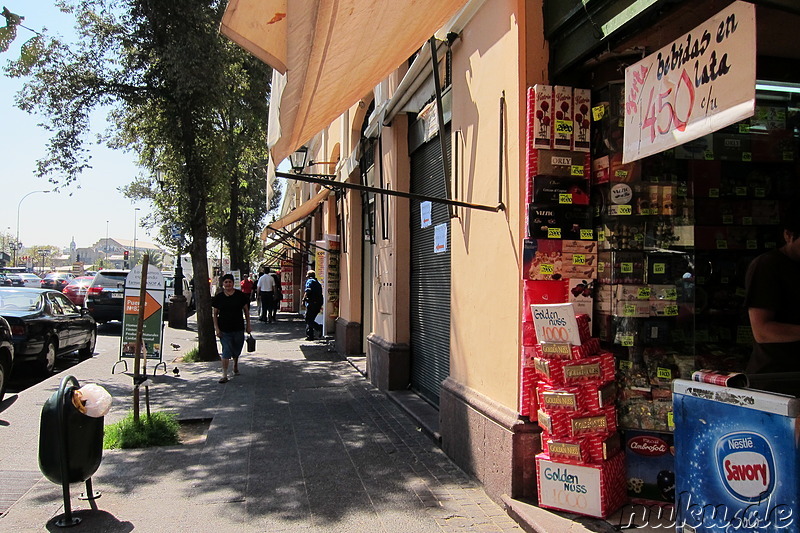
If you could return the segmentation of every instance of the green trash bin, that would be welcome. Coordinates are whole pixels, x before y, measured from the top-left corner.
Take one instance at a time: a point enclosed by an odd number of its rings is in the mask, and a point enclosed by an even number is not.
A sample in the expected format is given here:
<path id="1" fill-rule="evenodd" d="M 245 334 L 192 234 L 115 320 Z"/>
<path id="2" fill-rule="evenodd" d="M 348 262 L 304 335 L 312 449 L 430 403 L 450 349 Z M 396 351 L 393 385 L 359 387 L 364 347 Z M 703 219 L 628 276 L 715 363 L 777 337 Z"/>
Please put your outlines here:
<path id="1" fill-rule="evenodd" d="M 104 417 L 94 418 L 81 413 L 72 403 L 73 392 L 79 387 L 76 379 L 73 386 L 60 387 L 44 404 L 41 415 L 39 443 L 39 466 L 45 477 L 54 483 L 60 484 L 64 481 L 63 476 L 66 471 L 66 483 L 74 483 L 86 481 L 97 471 L 102 459 L 102 452 Z M 65 451 L 66 469 L 62 468 L 62 451 Z"/>

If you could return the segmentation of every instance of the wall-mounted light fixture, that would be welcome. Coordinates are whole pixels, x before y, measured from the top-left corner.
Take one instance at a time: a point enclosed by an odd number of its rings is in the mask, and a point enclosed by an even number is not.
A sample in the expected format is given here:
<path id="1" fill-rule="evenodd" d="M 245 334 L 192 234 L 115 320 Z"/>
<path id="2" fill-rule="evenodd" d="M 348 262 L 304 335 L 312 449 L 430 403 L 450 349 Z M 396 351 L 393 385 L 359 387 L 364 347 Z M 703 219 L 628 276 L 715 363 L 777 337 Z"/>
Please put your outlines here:
<path id="1" fill-rule="evenodd" d="M 308 146 L 302 146 L 289 155 L 290 162 L 293 172 L 297 173 L 301 173 L 306 166 L 306 161 L 308 154 Z"/>

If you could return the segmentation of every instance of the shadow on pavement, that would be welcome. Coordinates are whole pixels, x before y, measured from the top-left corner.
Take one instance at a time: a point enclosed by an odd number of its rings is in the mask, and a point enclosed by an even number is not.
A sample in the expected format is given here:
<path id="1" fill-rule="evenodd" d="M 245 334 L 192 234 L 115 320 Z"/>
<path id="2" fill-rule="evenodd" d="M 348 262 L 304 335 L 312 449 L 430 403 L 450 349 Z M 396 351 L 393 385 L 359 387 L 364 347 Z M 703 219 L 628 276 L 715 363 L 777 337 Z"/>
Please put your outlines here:
<path id="1" fill-rule="evenodd" d="M 73 516 L 82 520 L 77 526 L 76 530 L 93 531 L 101 531 L 105 533 L 127 533 L 134 530 L 134 526 L 129 522 L 120 521 L 108 512 L 97 510 L 79 510 L 72 513 Z M 66 528 L 57 526 L 55 522 L 62 516 L 60 515 L 47 522 L 46 530 L 53 532 L 63 532 Z"/>

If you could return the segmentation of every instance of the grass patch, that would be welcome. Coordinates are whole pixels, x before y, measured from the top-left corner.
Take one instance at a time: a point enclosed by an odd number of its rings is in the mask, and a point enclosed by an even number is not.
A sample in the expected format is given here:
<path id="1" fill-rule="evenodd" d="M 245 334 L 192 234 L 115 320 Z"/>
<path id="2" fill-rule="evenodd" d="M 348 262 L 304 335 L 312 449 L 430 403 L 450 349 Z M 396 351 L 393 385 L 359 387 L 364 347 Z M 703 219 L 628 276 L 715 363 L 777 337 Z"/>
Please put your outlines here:
<path id="1" fill-rule="evenodd" d="M 186 352 L 182 358 L 182 361 L 186 363 L 191 363 L 199 361 L 199 350 L 197 345 Z"/>
<path id="2" fill-rule="evenodd" d="M 148 419 L 147 414 L 142 414 L 138 423 L 134 422 L 133 413 L 129 412 L 125 419 L 105 427 L 103 445 L 104 449 L 118 449 L 139 448 L 179 444 L 179 423 L 173 414 L 162 412 L 153 412 Z"/>

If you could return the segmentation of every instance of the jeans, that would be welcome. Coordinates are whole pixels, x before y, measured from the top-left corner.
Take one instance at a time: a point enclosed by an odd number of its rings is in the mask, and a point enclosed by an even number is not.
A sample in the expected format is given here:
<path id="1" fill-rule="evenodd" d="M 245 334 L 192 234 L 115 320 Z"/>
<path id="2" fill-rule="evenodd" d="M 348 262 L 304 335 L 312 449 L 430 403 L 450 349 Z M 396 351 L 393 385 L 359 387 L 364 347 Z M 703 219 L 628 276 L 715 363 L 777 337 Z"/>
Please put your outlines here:
<path id="1" fill-rule="evenodd" d="M 315 330 L 316 324 L 315 320 L 321 309 L 321 305 L 317 304 L 308 304 L 305 315 L 306 331 L 306 336 L 313 339 Z"/>
<path id="2" fill-rule="evenodd" d="M 241 355 L 245 338 L 244 331 L 235 331 L 233 332 L 221 332 L 220 339 L 222 347 L 222 352 L 221 357 L 224 359 L 229 359 L 233 358 L 235 361 Z"/>

